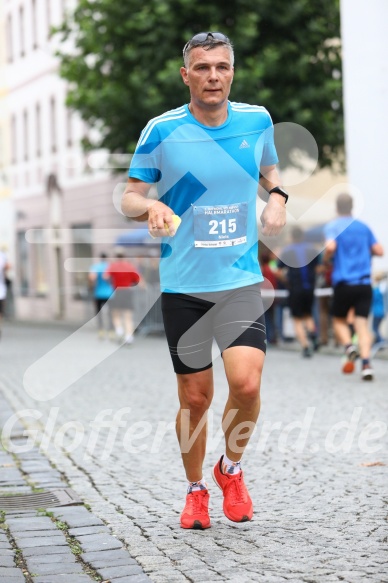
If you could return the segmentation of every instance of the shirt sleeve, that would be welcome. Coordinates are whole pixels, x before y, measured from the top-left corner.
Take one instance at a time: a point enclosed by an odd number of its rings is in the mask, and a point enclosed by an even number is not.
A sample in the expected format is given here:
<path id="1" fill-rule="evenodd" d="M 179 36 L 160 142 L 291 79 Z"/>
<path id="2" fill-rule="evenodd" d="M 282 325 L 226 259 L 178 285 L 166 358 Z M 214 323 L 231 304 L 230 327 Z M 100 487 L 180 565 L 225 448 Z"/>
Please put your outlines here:
<path id="1" fill-rule="evenodd" d="M 153 126 L 153 120 L 151 120 L 143 130 L 141 134 L 132 159 L 128 173 L 129 177 L 138 179 L 151 184 L 158 182 L 161 177 L 161 141 L 156 127 Z"/>
<path id="2" fill-rule="evenodd" d="M 130 277 L 131 283 L 133 285 L 137 285 L 141 279 L 140 274 L 137 268 L 132 264 L 128 264 L 128 273 Z"/>
<path id="3" fill-rule="evenodd" d="M 371 247 L 378 242 L 374 234 L 368 226 L 368 228 L 369 246 Z"/>
<path id="4" fill-rule="evenodd" d="M 266 110 L 266 114 L 268 118 L 267 125 L 265 132 L 265 138 L 263 152 L 261 161 L 261 165 L 268 166 L 274 165 L 279 162 L 274 140 L 274 128 L 270 114 Z"/>
<path id="5" fill-rule="evenodd" d="M 327 241 L 335 240 L 337 236 L 337 229 L 335 228 L 335 224 L 331 223 L 328 223 L 324 228 L 324 232 L 326 242 Z"/>

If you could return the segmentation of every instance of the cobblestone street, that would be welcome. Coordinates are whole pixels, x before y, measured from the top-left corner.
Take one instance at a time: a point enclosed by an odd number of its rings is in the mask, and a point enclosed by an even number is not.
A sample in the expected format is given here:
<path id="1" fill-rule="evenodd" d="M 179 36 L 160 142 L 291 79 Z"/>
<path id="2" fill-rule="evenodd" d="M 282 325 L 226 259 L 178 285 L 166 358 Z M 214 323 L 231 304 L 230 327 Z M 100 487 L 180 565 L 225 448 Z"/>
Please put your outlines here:
<path id="1" fill-rule="evenodd" d="M 107 340 L 98 340 L 94 331 L 87 328 L 76 333 L 68 328 L 6 325 L 0 344 L 0 390 L 12 409 L 20 413 L 23 425 L 36 431 L 43 452 L 69 484 L 155 583 L 233 581 L 237 583 L 317 582 L 380 583 L 388 581 L 387 526 L 387 412 L 388 360 L 375 359 L 376 380 L 370 384 L 361 381 L 358 369 L 354 375 L 340 375 L 340 356 L 319 353 L 311 359 L 302 359 L 297 351 L 269 348 L 262 386 L 262 410 L 259 424 L 243 460 L 245 477 L 256 512 L 251 523 L 235 524 L 226 519 L 222 511 L 222 495 L 211 479 L 211 468 L 224 450 L 220 421 L 228 390 L 220 357 L 214 362 L 215 396 L 210 413 L 208 444 L 204 477 L 209 482 L 212 527 L 205 531 L 185 531 L 179 527 L 179 516 L 184 503 L 186 484 L 174 429 L 177 407 L 176 382 L 164 337 L 137 337 L 133 346 L 120 347 Z M 77 379 L 76 359 L 86 361 L 89 354 L 99 363 Z M 31 381 L 38 368 L 29 369 L 29 394 L 22 383 L 27 369 L 41 358 L 42 377 Z M 3 443 L 16 420 L 6 419 Z M 68 337 L 63 350 L 44 356 Z M 15 440 L 15 453 L 28 457 L 29 441 L 19 453 Z M 55 389 L 60 375 L 61 391 Z M 67 379 L 75 380 L 67 389 Z"/>

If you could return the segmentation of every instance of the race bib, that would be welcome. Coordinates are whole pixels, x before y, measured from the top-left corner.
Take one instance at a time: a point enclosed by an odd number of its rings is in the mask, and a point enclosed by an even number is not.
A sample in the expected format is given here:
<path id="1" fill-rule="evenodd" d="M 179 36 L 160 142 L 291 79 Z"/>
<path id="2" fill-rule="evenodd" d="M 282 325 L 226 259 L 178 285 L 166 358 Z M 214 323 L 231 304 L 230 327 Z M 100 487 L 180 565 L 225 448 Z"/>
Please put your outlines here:
<path id="1" fill-rule="evenodd" d="M 212 248 L 218 248 L 239 245 L 247 242 L 247 218 L 248 204 L 245 202 L 227 205 L 207 206 L 193 206 L 194 218 L 194 229 L 195 247 Z"/>

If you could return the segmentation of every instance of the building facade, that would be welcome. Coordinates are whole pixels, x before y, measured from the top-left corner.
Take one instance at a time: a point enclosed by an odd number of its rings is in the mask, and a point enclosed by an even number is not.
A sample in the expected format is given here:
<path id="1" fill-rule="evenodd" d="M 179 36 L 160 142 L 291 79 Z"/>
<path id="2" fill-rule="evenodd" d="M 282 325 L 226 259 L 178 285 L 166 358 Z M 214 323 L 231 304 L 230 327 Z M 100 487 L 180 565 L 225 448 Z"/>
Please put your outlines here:
<path id="1" fill-rule="evenodd" d="M 349 179 L 360 191 L 363 195 L 364 202 L 362 210 L 362 217 L 372 228 L 385 249 L 384 257 L 375 259 L 375 269 L 388 273 L 388 233 L 386 225 L 387 221 L 388 205 L 386 191 L 386 146 L 388 127 L 388 40 L 385 30 L 388 19 L 388 3 L 384 0 L 372 0 L 367 3 L 362 0 L 341 0 L 341 14 L 343 51 L 345 136 Z"/>
<path id="2" fill-rule="evenodd" d="M 8 95 L 8 88 L 5 74 L 6 56 L 6 36 L 0 33 L 0 250 L 5 251 L 8 255 L 12 252 L 13 232 L 13 215 L 10 184 L 9 180 L 10 148 L 9 121 L 7 109 Z M 0 31 L 5 31 L 5 20 L 4 1 L 0 0 Z M 14 258 L 8 257 L 11 261 Z"/>
<path id="3" fill-rule="evenodd" d="M 8 242 L 13 258 L 13 287 L 16 316 L 22 319 L 61 319 L 80 322 L 87 316 L 86 301 L 88 295 L 87 268 L 102 250 L 110 254 L 120 232 L 128 228 L 128 223 L 113 204 L 114 193 L 126 179 L 124 175 L 113 175 L 105 169 L 92 168 L 89 159 L 82 151 L 81 139 L 94 128 L 87 128 L 77 114 L 66 107 L 67 84 L 59 75 L 52 27 L 61 24 L 65 10 L 73 10 L 75 4 L 62 0 L 2 0 L 4 41 L 1 96 L 3 111 L 0 122 L 1 128 L 2 171 L 6 177 L 0 193 L 0 204 L 7 203 L 10 208 L 6 217 Z M 84 259 L 82 266 L 74 270 L 72 259 Z M 0 219 L 0 238 L 4 228 Z"/>

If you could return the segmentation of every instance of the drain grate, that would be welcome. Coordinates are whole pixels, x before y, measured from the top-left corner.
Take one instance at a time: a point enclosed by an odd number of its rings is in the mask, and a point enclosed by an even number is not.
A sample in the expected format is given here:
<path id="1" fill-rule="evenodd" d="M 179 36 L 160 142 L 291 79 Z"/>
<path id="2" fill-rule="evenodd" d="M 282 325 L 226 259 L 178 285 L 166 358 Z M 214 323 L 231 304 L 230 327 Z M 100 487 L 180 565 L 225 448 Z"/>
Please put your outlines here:
<path id="1" fill-rule="evenodd" d="M 4 497 L 0 496 L 0 510 L 6 511 L 15 510 L 20 510 L 40 508 L 47 508 L 61 506 L 69 506 L 83 504 L 83 503 L 76 493 L 71 488 L 66 488 L 46 492 L 26 494 L 21 494 Z"/>

